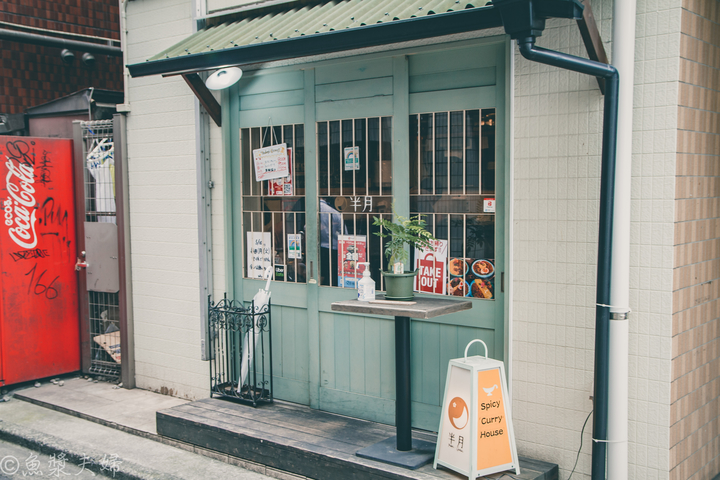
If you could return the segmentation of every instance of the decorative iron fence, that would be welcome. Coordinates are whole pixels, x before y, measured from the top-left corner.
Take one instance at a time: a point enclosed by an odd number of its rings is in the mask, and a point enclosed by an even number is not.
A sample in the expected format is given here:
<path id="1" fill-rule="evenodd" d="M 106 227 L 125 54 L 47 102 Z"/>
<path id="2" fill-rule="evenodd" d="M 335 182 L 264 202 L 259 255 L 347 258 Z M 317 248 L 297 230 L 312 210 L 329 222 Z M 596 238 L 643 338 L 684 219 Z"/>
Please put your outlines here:
<path id="1" fill-rule="evenodd" d="M 208 340 L 210 344 L 210 377 L 211 397 L 216 395 L 254 406 L 263 403 L 271 403 L 273 399 L 272 364 L 271 316 L 270 304 L 258 306 L 253 302 L 247 305 L 228 299 L 225 293 L 224 298 L 215 303 L 208 296 Z"/>

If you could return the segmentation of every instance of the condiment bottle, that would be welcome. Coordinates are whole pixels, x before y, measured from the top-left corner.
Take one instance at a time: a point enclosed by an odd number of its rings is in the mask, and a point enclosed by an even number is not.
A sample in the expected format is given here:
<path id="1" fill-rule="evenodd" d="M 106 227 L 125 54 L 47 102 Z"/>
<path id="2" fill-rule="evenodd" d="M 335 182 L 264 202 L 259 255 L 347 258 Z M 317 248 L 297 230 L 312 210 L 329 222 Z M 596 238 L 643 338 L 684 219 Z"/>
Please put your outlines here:
<path id="1" fill-rule="evenodd" d="M 358 301 L 367 302 L 375 300 L 375 281 L 371 278 L 369 268 L 369 262 L 362 262 L 365 266 L 363 273 L 363 277 L 358 283 Z"/>

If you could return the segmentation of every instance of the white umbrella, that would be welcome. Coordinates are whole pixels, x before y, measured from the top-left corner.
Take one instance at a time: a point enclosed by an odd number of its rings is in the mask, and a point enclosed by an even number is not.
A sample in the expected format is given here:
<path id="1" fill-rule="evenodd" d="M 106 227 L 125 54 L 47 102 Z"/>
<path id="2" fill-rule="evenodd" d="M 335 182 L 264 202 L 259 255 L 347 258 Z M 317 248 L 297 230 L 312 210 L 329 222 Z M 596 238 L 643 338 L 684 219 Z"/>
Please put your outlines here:
<path id="1" fill-rule="evenodd" d="M 261 328 L 255 325 L 254 329 L 247 332 L 244 338 L 242 348 L 241 375 L 238 384 L 238 392 L 240 393 L 243 386 L 247 380 L 250 367 L 255 351 L 258 347 L 258 343 L 260 339 Z M 272 266 L 268 266 L 264 273 L 264 277 L 268 279 L 264 289 L 259 289 L 255 296 L 253 297 L 254 309 L 255 314 L 263 311 L 268 304 L 271 294 L 269 289 L 273 270 Z M 254 332 L 254 348 L 250 351 L 250 338 Z M 255 322 L 255 316 L 253 316 L 253 322 Z"/>

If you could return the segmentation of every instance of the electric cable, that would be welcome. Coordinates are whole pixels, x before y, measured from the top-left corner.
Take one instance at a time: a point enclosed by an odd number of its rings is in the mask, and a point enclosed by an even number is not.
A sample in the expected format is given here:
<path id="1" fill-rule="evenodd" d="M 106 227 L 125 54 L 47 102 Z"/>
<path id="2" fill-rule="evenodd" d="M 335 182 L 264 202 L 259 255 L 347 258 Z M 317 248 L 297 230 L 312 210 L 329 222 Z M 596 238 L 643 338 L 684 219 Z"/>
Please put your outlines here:
<path id="1" fill-rule="evenodd" d="M 590 417 L 594 410 L 594 408 L 588 415 L 585 420 L 582 429 L 581 428 L 580 445 L 577 454 L 575 463 L 571 472 L 567 480 L 571 480 L 572 476 L 573 475 L 578 463 L 580 454 L 582 449 L 583 441 L 583 437 L 584 431 L 586 427 Z M 515 480 L 520 480 L 514 476 L 507 473 L 502 473 L 501 477 L 496 480 L 500 480 L 504 477 L 507 476 Z M 485 479 L 488 479 L 488 477 L 481 477 Z"/>
<path id="2" fill-rule="evenodd" d="M 578 450 L 576 460 L 573 468 L 567 480 L 570 480 L 577 466 L 583 443 L 583 437 L 584 431 L 588 421 L 594 410 L 594 408 L 587 416 L 585 421 L 581 430 L 580 442 L 580 446 Z"/>

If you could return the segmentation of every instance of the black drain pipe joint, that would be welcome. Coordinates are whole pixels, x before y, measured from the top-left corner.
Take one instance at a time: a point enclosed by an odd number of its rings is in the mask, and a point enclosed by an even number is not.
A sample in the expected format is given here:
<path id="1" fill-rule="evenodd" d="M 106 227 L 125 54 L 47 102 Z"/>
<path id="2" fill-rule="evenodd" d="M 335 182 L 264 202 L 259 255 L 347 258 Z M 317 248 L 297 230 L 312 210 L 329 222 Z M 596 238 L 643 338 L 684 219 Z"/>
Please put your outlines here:
<path id="1" fill-rule="evenodd" d="M 592 480 L 605 480 L 606 471 L 608 408 L 609 360 L 609 334 L 612 236 L 613 222 L 614 187 L 616 159 L 619 75 L 617 70 L 611 65 L 541 48 L 535 46 L 535 37 L 517 38 L 518 47 L 522 55 L 529 60 L 605 79 L 605 87 L 601 178 L 596 303 L 594 402 L 592 458 Z"/>

